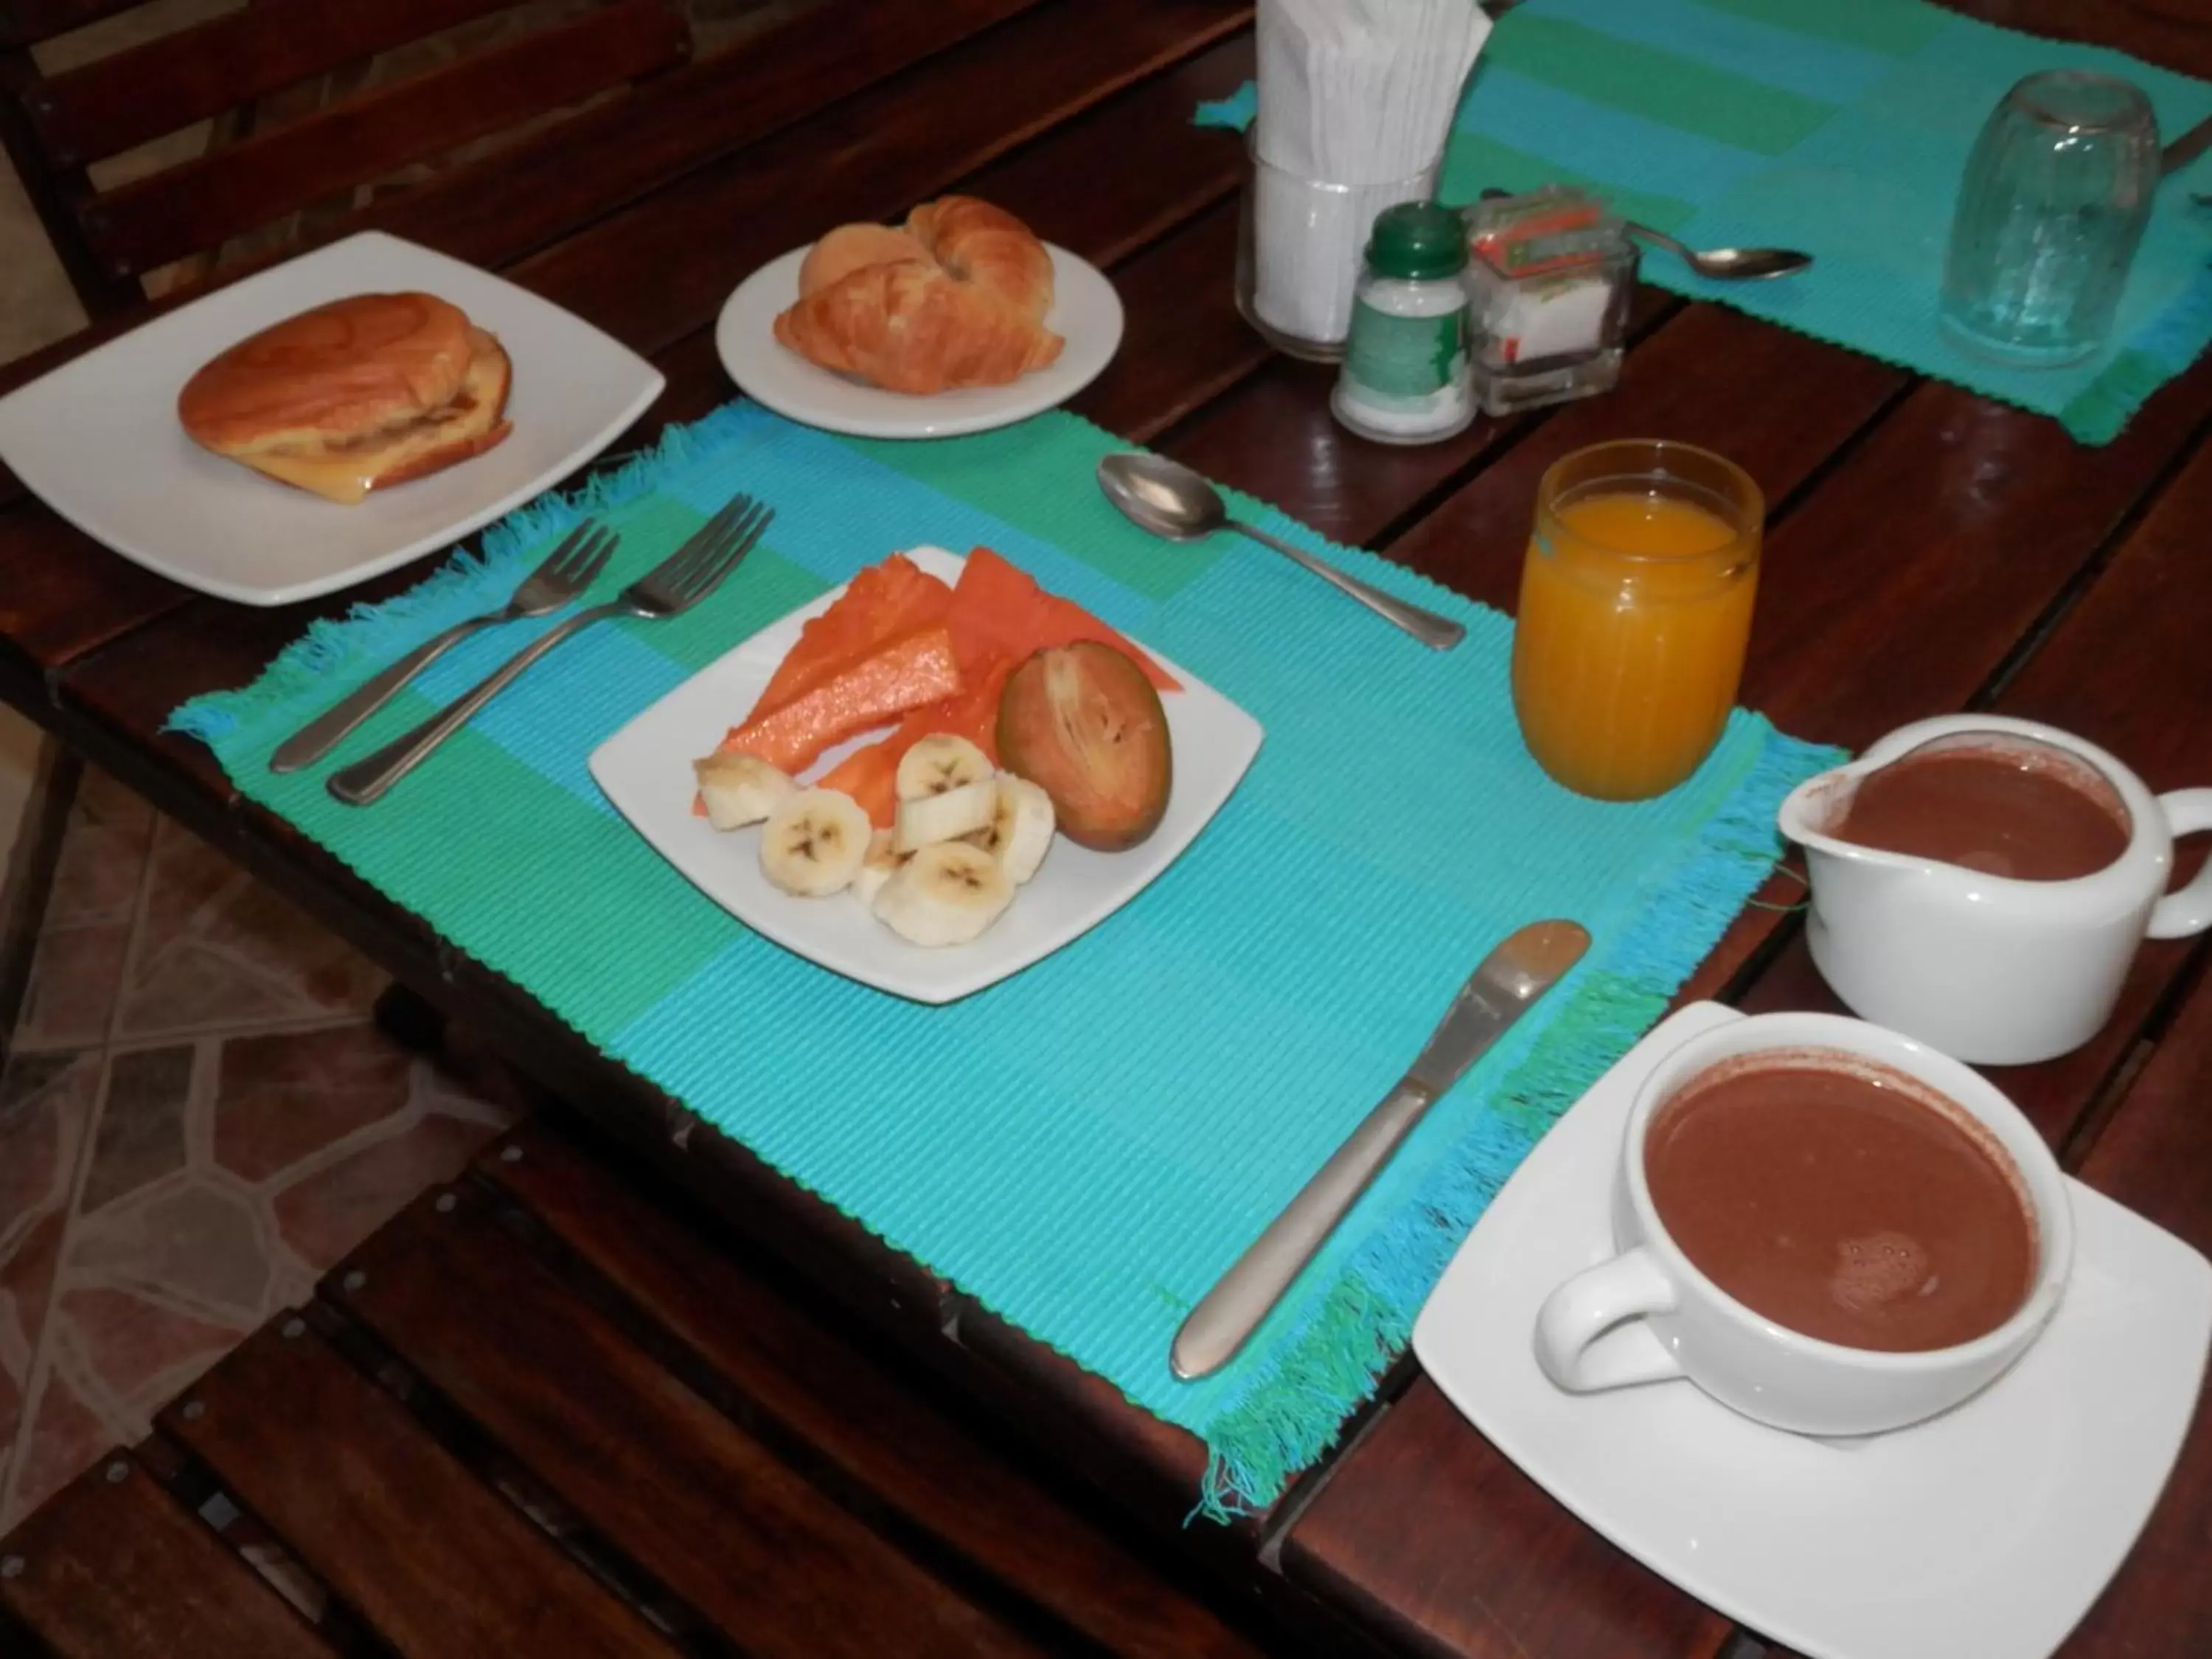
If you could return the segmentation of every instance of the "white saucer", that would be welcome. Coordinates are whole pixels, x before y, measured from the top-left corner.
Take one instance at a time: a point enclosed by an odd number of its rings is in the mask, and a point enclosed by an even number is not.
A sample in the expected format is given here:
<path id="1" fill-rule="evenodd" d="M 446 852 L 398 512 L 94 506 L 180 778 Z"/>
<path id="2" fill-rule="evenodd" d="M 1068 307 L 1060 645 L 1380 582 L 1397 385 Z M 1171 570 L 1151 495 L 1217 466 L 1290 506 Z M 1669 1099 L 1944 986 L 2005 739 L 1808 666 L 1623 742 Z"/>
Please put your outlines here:
<path id="1" fill-rule="evenodd" d="M 2212 1335 L 2212 1265 L 2187 1245 L 2079 1183 L 2069 1182 L 2078 1237 L 2068 1297 L 2035 1346 L 1984 1393 L 1939 1419 L 1845 1446 L 1807 1440 L 1753 1424 L 1680 1380 L 1578 1397 L 1556 1389 L 1536 1368 L 1531 1335 L 1536 1310 L 1554 1284 L 1613 1253 L 1607 1200 L 1634 1091 L 1661 1055 L 1694 1034 L 1741 1016 L 1715 1004 L 1694 1004 L 1667 1020 L 1610 1071 L 1542 1140 L 1481 1218 L 1431 1296 L 1413 1333 L 1414 1351 L 1437 1385 L 1470 1421 L 1560 1502 L 1619 1546 L 1717 1610 L 1814 1659 L 2041 1659 L 2062 1642 L 2115 1571 L 2148 1517 L 2191 1423 Z"/>
<path id="2" fill-rule="evenodd" d="M 1063 248 L 1047 243 L 1054 264 L 1055 299 L 1044 323 L 1066 340 L 1060 356 L 1051 365 L 1003 386 L 969 388 L 922 397 L 884 391 L 819 368 L 775 341 L 774 319 L 798 298 L 798 270 L 809 249 L 798 248 L 756 270 L 726 300 L 716 325 L 716 349 L 726 370 L 743 392 L 769 409 L 800 423 L 854 435 L 900 440 L 953 436 L 1003 427 L 1057 406 L 1082 391 L 1109 363 L 1122 337 L 1125 314 L 1109 280 L 1094 266 Z"/>

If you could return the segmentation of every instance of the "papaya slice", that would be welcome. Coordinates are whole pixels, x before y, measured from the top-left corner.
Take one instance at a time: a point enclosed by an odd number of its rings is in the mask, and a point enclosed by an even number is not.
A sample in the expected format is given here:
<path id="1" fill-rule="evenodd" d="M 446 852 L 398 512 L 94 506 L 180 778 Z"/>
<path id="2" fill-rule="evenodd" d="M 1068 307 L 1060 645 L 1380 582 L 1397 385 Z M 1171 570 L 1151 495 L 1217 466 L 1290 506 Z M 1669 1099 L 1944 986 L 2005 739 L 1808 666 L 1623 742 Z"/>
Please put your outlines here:
<path id="1" fill-rule="evenodd" d="M 842 673 L 896 639 L 945 622 L 952 602 L 952 590 L 943 581 L 922 570 L 903 554 L 896 553 L 856 574 L 835 605 L 804 625 L 799 638 L 779 665 L 747 716 L 749 722 Z"/>
<path id="2" fill-rule="evenodd" d="M 962 663 L 963 690 L 951 696 L 911 711 L 889 735 L 849 755 L 818 781 L 818 787 L 841 790 L 858 800 L 878 828 L 892 828 L 896 814 L 896 775 L 901 759 L 922 737 L 940 732 L 962 736 L 975 743 L 997 764 L 996 730 L 1001 691 L 1017 664 L 1011 657 L 991 657 L 976 663 Z"/>
<path id="3" fill-rule="evenodd" d="M 909 632 L 730 731 L 720 747 L 750 753 L 795 776 L 832 745 L 918 707 L 949 697 L 962 688 L 962 681 L 949 629 L 941 625 Z"/>
<path id="4" fill-rule="evenodd" d="M 947 620 L 963 663 L 1003 656 L 1018 663 L 1041 649 L 1088 640 L 1111 646 L 1136 661 L 1158 691 L 1179 691 L 1179 684 L 1138 647 L 1078 605 L 1042 590 L 1031 576 L 985 547 L 971 550 L 953 594 Z"/>
<path id="5" fill-rule="evenodd" d="M 896 810 L 896 775 L 904 748 L 893 746 L 914 720 L 910 714 L 892 734 L 854 750 L 817 780 L 815 787 L 842 792 L 858 802 L 876 827 L 887 830 L 895 826 Z"/>

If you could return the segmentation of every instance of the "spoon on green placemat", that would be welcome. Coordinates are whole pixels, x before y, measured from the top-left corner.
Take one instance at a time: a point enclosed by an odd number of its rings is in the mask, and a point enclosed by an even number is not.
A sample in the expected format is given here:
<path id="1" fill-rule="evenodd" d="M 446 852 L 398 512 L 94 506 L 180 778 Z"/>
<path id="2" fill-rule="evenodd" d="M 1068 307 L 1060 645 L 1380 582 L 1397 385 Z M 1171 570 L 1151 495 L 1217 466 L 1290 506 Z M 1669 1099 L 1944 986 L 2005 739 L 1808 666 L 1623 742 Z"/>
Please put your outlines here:
<path id="1" fill-rule="evenodd" d="M 1624 227 L 1631 234 L 1672 252 L 1699 276 L 1717 280 L 1760 280 L 1788 275 L 1812 264 L 1813 256 L 1802 251 L 1775 247 L 1694 249 L 1650 227 L 1624 220 Z"/>
<path id="2" fill-rule="evenodd" d="M 1622 226 L 1630 234 L 1663 248 L 1677 256 L 1698 275 L 1715 280 L 1762 280 L 1790 274 L 1813 264 L 1813 255 L 1794 249 L 1771 247 L 1694 249 L 1656 228 L 1625 219 Z M 1504 198 L 1511 192 L 1494 185 L 1482 190 L 1480 196 L 1486 200 Z"/>
<path id="3" fill-rule="evenodd" d="M 1204 477 L 1162 455 L 1125 452 L 1101 458 L 1097 469 L 1100 487 L 1115 507 L 1139 527 L 1166 539 L 1180 542 L 1198 540 L 1223 529 L 1233 530 L 1285 556 L 1426 645 L 1439 650 L 1450 648 L 1463 638 L 1465 630 L 1460 623 L 1395 598 L 1338 570 L 1298 548 L 1229 516 L 1223 497 Z"/>

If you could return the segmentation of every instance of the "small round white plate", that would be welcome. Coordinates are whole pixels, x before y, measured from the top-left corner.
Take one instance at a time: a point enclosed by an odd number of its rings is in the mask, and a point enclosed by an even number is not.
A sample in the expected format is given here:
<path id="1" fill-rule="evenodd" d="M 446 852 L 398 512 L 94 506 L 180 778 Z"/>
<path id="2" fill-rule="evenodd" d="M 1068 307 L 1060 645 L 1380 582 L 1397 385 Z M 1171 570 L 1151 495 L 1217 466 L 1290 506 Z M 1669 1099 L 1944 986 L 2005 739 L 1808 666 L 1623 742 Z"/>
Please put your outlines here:
<path id="1" fill-rule="evenodd" d="M 1054 264 L 1055 299 L 1044 323 L 1066 342 L 1057 362 L 1004 386 L 969 388 L 922 397 L 885 391 L 821 368 L 775 341 L 774 319 L 798 298 L 798 270 L 809 249 L 798 248 L 754 271 L 726 301 L 718 320 L 715 343 L 722 362 L 741 390 L 763 405 L 800 423 L 858 436 L 914 440 L 961 435 L 1008 425 L 1060 404 L 1085 387 L 1109 363 L 1122 337 L 1125 317 L 1118 295 L 1104 273 L 1066 249 L 1046 244 Z"/>

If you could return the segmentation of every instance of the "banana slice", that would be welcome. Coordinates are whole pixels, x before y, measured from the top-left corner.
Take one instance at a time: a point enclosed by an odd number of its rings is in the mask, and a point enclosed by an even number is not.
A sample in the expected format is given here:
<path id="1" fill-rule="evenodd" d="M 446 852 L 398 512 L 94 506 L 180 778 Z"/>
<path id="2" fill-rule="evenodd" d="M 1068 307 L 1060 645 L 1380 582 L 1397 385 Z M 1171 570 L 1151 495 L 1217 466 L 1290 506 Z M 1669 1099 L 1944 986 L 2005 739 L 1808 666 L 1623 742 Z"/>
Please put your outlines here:
<path id="1" fill-rule="evenodd" d="M 838 791 L 815 788 L 798 792 L 777 805 L 769 816 L 763 832 L 760 858 L 763 875 L 781 890 L 800 896 L 823 896 L 846 888 L 864 863 L 872 832 L 866 813 L 852 797 Z"/>
<path id="2" fill-rule="evenodd" d="M 1035 875 L 1053 842 L 1055 822 L 1050 796 L 1040 787 L 1013 774 L 1002 772 L 996 776 L 994 817 L 990 824 L 965 838 L 998 860 L 1016 885 L 1026 883 Z"/>
<path id="3" fill-rule="evenodd" d="M 851 880 L 849 890 L 863 904 L 872 907 L 884 884 L 907 861 L 907 855 L 896 852 L 894 834 L 889 830 L 877 830 L 872 836 L 862 864 Z"/>
<path id="4" fill-rule="evenodd" d="M 908 854 L 926 846 L 951 841 L 990 825 L 998 803 L 995 781 L 988 774 L 982 780 L 945 791 L 902 801 L 897 809 L 895 843 L 898 851 Z"/>
<path id="5" fill-rule="evenodd" d="M 874 914 L 901 936 L 917 945 L 934 947 L 964 944 L 978 937 L 1007 908 L 1015 886 L 996 860 L 966 842 L 949 841 L 927 846 L 914 854 L 884 885 L 873 905 Z"/>
<path id="6" fill-rule="evenodd" d="M 935 733 L 920 738 L 901 759 L 894 781 L 898 799 L 904 802 L 944 793 L 988 780 L 994 775 L 993 763 L 975 743 L 950 733 Z"/>
<path id="7" fill-rule="evenodd" d="M 710 823 L 717 830 L 731 830 L 764 820 L 777 805 L 797 792 L 797 785 L 783 772 L 756 757 L 735 752 L 719 751 L 693 763 L 696 779 Z"/>

